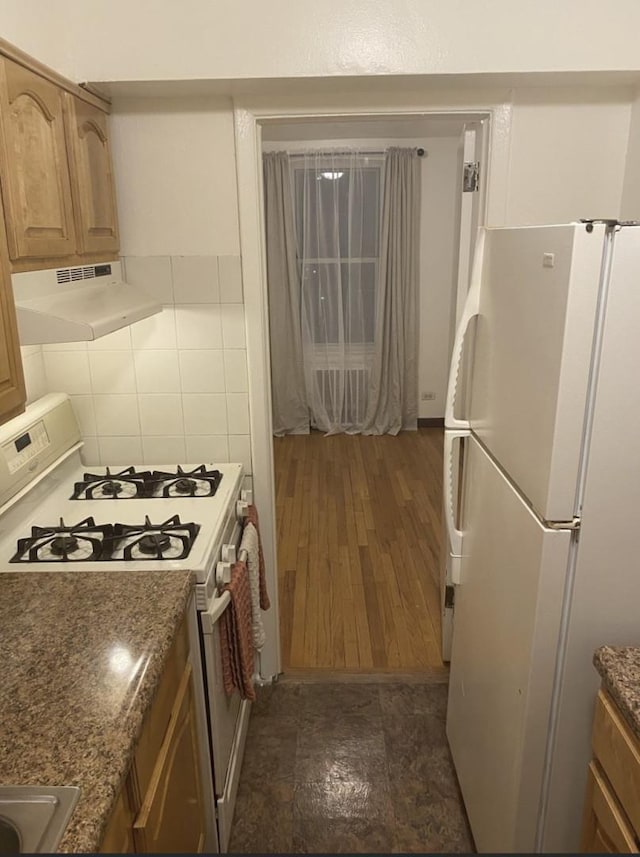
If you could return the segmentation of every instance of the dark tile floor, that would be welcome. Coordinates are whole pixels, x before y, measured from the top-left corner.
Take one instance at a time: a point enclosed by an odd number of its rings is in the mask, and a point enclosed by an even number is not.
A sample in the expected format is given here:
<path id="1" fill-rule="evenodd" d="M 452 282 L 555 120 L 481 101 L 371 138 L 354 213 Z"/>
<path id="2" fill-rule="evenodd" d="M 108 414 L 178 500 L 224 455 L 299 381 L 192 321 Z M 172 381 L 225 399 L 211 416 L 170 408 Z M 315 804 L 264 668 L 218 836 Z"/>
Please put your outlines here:
<path id="1" fill-rule="evenodd" d="M 313 853 L 472 852 L 473 845 L 445 735 L 446 684 L 354 683 L 281 683 L 261 690 L 252 712 L 230 846 L 230 852 L 258 853 Z"/>

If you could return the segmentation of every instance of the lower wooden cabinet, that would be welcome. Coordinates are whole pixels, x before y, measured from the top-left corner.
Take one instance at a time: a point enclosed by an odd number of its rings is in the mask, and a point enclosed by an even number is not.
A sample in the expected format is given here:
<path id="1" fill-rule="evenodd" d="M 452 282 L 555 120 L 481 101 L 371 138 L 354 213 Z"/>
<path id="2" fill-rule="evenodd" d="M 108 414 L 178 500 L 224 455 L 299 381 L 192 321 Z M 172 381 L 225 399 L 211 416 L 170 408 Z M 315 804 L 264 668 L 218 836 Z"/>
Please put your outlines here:
<path id="1" fill-rule="evenodd" d="M 146 718 L 131 769 L 105 830 L 100 851 L 115 853 L 199 853 L 203 851 L 206 839 L 206 815 L 201 775 L 192 666 L 189 660 L 187 624 L 185 620 L 174 643 L 153 705 Z"/>
<path id="2" fill-rule="evenodd" d="M 202 852 L 206 835 L 202 790 L 198 762 L 197 733 L 196 729 L 191 666 L 187 664 L 176 700 L 176 716 L 172 719 L 166 740 L 163 744 L 149 788 L 142 807 L 134 824 L 134 839 L 137 853 Z"/>
<path id="3" fill-rule="evenodd" d="M 623 811 L 611 790 L 602 771 L 597 763 L 592 761 L 589 766 L 586 804 L 581 849 L 581 853 L 638 853 L 634 833 L 626 819 Z"/>
<path id="4" fill-rule="evenodd" d="M 600 691 L 596 703 L 592 741 L 594 757 L 589 766 L 580 853 L 640 853 L 640 743 L 623 719 L 611 697 L 605 691 Z"/>
<path id="5" fill-rule="evenodd" d="M 133 827 L 134 815 L 126 785 L 120 792 L 103 837 L 100 849 L 100 853 L 132 853 L 136 850 L 134 846 Z"/>

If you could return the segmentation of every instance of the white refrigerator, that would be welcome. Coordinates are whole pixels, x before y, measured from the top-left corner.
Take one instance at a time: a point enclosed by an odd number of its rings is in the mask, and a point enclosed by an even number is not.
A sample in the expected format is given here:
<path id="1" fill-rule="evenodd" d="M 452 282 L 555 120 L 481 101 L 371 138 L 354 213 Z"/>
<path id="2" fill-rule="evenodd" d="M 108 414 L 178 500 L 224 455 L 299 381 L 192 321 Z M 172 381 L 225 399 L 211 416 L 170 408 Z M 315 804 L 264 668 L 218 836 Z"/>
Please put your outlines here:
<path id="1" fill-rule="evenodd" d="M 454 604 L 447 734 L 476 845 L 480 852 L 575 851 L 579 845 L 594 699 L 600 682 L 591 660 L 597 646 L 640 643 L 640 225 L 595 222 L 537 227 L 486 229 L 480 235 L 467 305 L 456 337 L 447 402 L 445 452 L 445 495 L 450 551 L 448 564 Z M 460 377 L 470 379 L 465 402 L 456 402 Z M 461 365 L 461 354 L 471 354 L 472 365 Z"/>

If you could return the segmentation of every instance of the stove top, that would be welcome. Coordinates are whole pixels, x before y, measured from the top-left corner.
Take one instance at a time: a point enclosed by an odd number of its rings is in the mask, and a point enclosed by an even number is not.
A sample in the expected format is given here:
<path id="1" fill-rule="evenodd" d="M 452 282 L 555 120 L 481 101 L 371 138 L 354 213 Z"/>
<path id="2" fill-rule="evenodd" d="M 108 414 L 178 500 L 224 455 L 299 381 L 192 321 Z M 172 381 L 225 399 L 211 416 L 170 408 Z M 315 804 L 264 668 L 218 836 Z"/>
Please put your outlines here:
<path id="1" fill-rule="evenodd" d="M 85 468 L 77 451 L 40 482 L 32 487 L 20 502 L 0 516 L 0 565 L 8 570 L 45 571 L 102 570 L 122 568 L 124 563 L 133 570 L 138 568 L 187 569 L 195 572 L 200 583 L 206 581 L 219 537 L 230 514 L 234 513 L 242 482 L 242 464 L 197 464 Z"/>
<path id="2" fill-rule="evenodd" d="M 194 571 L 199 583 L 207 583 L 219 554 L 223 538 L 230 539 L 236 525 L 236 500 L 241 496 L 243 465 L 181 462 L 89 467 L 81 463 L 81 436 L 68 396 L 55 393 L 42 397 L 26 409 L 25 413 L 0 427 L 0 571 L 66 571 L 170 569 Z"/>

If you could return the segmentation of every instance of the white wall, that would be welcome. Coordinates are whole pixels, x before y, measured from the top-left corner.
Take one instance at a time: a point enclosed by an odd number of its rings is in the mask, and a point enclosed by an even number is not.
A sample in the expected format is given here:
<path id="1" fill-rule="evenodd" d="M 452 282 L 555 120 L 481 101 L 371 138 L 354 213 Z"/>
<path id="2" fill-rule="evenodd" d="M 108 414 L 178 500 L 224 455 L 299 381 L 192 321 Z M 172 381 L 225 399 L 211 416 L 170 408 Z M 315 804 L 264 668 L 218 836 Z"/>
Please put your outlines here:
<path id="1" fill-rule="evenodd" d="M 429 138 L 424 142 L 428 153 L 422 167 L 421 245 L 420 272 L 421 279 L 419 337 L 419 418 L 439 418 L 444 416 L 444 409 L 451 343 L 450 339 L 453 307 L 452 294 L 456 284 L 454 278 L 457 271 L 457 209 L 459 205 L 456 185 L 458 165 L 458 138 Z M 420 397 L 423 392 L 435 392 L 435 400 L 422 401 Z"/>
<path id="2" fill-rule="evenodd" d="M 107 80 L 280 77 L 377 74 L 449 74 L 510 71 L 538 71 L 639 69 L 640 61 L 636 38 L 640 28 L 640 4 L 635 0 L 620 0 L 605 7 L 597 0 L 538 0 L 534 3 L 503 0 L 441 2 L 437 0 L 379 0 L 375 4 L 365 0 L 295 0 L 245 0 L 240 4 L 217 0 L 183 0 L 179 3 L 160 3 L 156 0 L 91 0 L 82 4 L 74 0 L 61 0 L 48 6 L 40 0 L 1 0 L 0 11 L 4 36 L 63 70 L 71 68 L 79 79 Z"/>
<path id="3" fill-rule="evenodd" d="M 583 90 L 520 89 L 514 93 L 511 135 L 511 152 L 505 221 L 512 226 L 550 222 L 564 222 L 576 219 L 618 217 L 620 213 L 625 159 L 631 116 L 631 90 L 626 87 L 605 90 Z"/>
<path id="4" fill-rule="evenodd" d="M 626 165 L 624 179 L 621 212 L 621 218 L 627 220 L 640 220 L 640 91 L 638 91 L 633 102 L 630 131 L 626 156 Z"/>
<path id="5" fill-rule="evenodd" d="M 239 254 L 239 248 L 234 136 L 232 106 L 229 99 L 197 98 L 175 99 L 118 99 L 114 101 L 110 123 L 112 137 L 121 239 L 121 252 L 125 255 L 160 255 Z"/>

